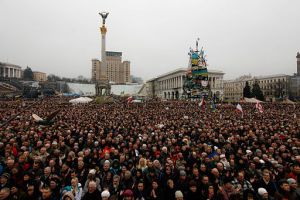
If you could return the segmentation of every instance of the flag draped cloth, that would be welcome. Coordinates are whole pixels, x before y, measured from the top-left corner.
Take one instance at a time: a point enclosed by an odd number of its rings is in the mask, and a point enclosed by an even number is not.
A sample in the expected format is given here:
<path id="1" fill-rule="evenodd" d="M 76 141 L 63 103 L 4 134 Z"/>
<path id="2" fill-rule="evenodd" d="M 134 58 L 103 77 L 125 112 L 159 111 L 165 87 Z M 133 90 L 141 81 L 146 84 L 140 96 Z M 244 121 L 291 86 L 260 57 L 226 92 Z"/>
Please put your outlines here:
<path id="1" fill-rule="evenodd" d="M 240 112 L 241 112 L 243 118 L 243 110 L 241 105 L 239 104 L 237 104 L 236 109 Z"/>
<path id="2" fill-rule="evenodd" d="M 255 106 L 257 110 L 261 113 L 263 113 L 263 108 L 259 101 L 256 101 L 256 106 Z"/>

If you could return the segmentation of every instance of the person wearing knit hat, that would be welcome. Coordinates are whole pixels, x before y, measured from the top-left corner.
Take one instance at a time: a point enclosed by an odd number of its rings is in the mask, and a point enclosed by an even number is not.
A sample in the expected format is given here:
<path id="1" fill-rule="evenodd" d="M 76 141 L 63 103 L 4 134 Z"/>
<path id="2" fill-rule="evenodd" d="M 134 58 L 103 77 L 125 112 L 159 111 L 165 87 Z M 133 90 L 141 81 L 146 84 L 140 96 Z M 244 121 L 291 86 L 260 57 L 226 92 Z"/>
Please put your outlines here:
<path id="1" fill-rule="evenodd" d="M 179 174 L 181 175 L 179 176 L 186 176 L 186 172 L 183 170 L 181 170 Z"/>
<path id="2" fill-rule="evenodd" d="M 266 189 L 264 188 L 259 188 L 258 190 L 258 194 L 259 194 L 261 199 L 268 199 L 268 193 Z"/>
<path id="3" fill-rule="evenodd" d="M 10 174 L 8 173 L 4 173 L 0 176 L 5 178 L 7 179 L 10 179 Z"/>
<path id="4" fill-rule="evenodd" d="M 122 196 L 125 197 L 122 199 L 127 200 L 133 200 L 134 196 L 134 195 L 132 191 L 133 190 L 127 189 L 123 192 Z"/>
<path id="5" fill-rule="evenodd" d="M 104 190 L 101 194 L 102 200 L 108 200 L 110 196 L 110 194 L 108 190 Z"/>
<path id="6" fill-rule="evenodd" d="M 104 163 L 105 164 L 110 164 L 110 161 L 109 160 L 105 160 Z"/>
<path id="7" fill-rule="evenodd" d="M 183 196 L 184 197 L 182 192 L 179 190 L 178 189 L 175 193 L 175 199 L 178 200 L 183 200 Z"/>
<path id="8" fill-rule="evenodd" d="M 0 178 L 0 187 L 2 188 L 6 187 L 10 187 L 10 174 L 8 173 L 3 173 Z"/>
<path id="9" fill-rule="evenodd" d="M 90 171 L 89 169 L 89 174 L 91 174 L 95 175 L 96 174 L 96 170 L 95 169 L 91 169 Z"/>
<path id="10" fill-rule="evenodd" d="M 289 185 L 297 183 L 295 179 L 291 178 L 290 178 L 288 179 L 287 180 L 287 181 Z"/>

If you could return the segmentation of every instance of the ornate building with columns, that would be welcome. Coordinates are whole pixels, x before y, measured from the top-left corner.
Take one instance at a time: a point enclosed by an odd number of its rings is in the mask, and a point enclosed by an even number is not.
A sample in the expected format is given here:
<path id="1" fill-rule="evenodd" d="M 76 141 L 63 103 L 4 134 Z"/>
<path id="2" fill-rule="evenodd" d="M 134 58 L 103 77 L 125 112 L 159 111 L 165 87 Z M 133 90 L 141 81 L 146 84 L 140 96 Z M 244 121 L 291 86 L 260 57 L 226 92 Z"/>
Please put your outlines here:
<path id="1" fill-rule="evenodd" d="M 8 63 L 0 62 L 0 77 L 5 78 L 16 78 L 20 79 L 22 76 L 22 70 L 20 66 Z"/>
<path id="2" fill-rule="evenodd" d="M 241 98 L 243 98 L 243 90 L 247 81 L 251 87 L 256 82 L 258 83 L 262 91 L 266 101 L 274 101 L 277 99 L 282 99 L 289 98 L 293 100 L 300 100 L 300 53 L 298 52 L 296 56 L 297 66 L 297 72 L 292 76 L 284 74 L 278 74 L 266 76 L 256 76 L 252 77 L 251 75 L 245 75 L 233 80 L 228 80 L 224 81 L 224 100 L 229 101 L 240 101 Z"/>
<path id="3" fill-rule="evenodd" d="M 148 80 L 146 83 L 147 96 L 152 97 L 158 97 L 164 99 L 181 99 L 183 95 L 183 89 L 184 79 L 186 75 L 187 69 L 188 68 L 180 68 L 175 70 L 161 75 L 155 78 Z M 212 95 L 216 95 L 217 97 L 222 98 L 223 94 L 223 78 L 224 74 L 222 71 L 216 70 L 208 70 L 208 78 L 211 91 L 212 91 Z"/>
<path id="4" fill-rule="evenodd" d="M 291 76 L 283 74 L 276 74 L 278 75 L 260 76 L 253 77 L 250 75 L 245 75 L 233 80 L 226 80 L 224 83 L 224 96 L 226 101 L 240 101 L 243 96 L 243 90 L 246 84 L 247 81 L 252 89 L 252 85 L 256 82 L 258 83 L 264 95 L 266 101 L 273 101 L 277 98 L 284 98 L 289 97 L 290 91 L 290 82 Z"/>

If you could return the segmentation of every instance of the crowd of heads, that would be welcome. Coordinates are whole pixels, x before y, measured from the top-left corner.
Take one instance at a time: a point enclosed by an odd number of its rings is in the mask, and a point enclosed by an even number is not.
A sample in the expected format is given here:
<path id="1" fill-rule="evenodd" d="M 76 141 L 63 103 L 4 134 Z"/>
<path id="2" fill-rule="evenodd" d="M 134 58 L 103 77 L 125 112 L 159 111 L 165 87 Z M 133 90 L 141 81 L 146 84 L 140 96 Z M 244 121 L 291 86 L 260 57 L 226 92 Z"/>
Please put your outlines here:
<path id="1" fill-rule="evenodd" d="M 82 105 L 70 105 L 67 98 L 56 98 L 52 97 L 35 101 L 18 99 L 0 101 L 0 174 L 0 199 L 61 199 L 65 200 L 128 199 L 134 200 L 163 199 L 191 200 L 196 199 L 299 199 L 300 166 L 300 105 L 265 103 L 263 113 L 258 112 L 253 104 L 241 104 L 244 111 L 243 115 L 236 111 L 236 104 L 219 104 L 212 110 L 208 104 L 202 109 L 195 101 L 170 101 L 150 100 L 143 103 L 129 103 L 121 99 L 109 103 L 101 104 L 94 102 Z M 56 117 L 47 124 L 40 124 L 31 117 L 33 113 L 44 118 L 58 109 L 60 110 Z"/>

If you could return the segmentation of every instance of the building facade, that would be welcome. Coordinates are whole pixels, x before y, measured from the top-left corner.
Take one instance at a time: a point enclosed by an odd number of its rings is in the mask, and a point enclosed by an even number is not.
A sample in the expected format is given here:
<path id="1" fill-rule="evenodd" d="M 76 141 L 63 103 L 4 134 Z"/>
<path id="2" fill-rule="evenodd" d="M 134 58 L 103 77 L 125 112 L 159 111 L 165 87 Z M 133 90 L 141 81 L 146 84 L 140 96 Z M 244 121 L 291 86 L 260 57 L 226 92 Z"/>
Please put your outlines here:
<path id="1" fill-rule="evenodd" d="M 290 98 L 293 100 L 298 100 L 299 102 L 300 98 L 300 75 L 295 75 L 291 77 L 291 83 L 290 87 L 291 93 Z"/>
<path id="2" fill-rule="evenodd" d="M 246 84 L 247 81 L 252 89 L 252 85 L 256 82 L 258 83 L 262 91 L 266 101 L 273 101 L 277 98 L 285 98 L 290 96 L 290 86 L 291 76 L 283 74 L 277 74 L 279 75 L 263 76 L 253 77 L 249 75 L 242 76 L 234 80 L 230 80 L 224 81 L 224 99 L 227 101 L 239 101 L 242 97 L 243 99 L 243 90 Z"/>
<path id="3" fill-rule="evenodd" d="M 280 99 L 289 98 L 293 100 L 300 100 L 300 53 L 298 52 L 296 57 L 297 61 L 297 72 L 293 76 L 282 74 L 275 75 L 265 76 L 252 77 L 251 75 L 245 75 L 238 78 L 234 80 L 228 80 L 224 81 L 224 94 L 225 100 L 230 101 L 239 101 L 243 96 L 243 90 L 248 80 L 250 87 L 257 81 L 264 95 L 266 101 L 275 101 L 276 99 Z"/>
<path id="4" fill-rule="evenodd" d="M 33 78 L 34 80 L 39 82 L 43 82 L 47 81 L 47 74 L 42 72 L 34 71 L 33 74 Z"/>
<path id="5" fill-rule="evenodd" d="M 158 97 L 164 99 L 178 99 L 182 98 L 184 92 L 183 89 L 184 80 L 186 75 L 187 69 L 185 68 L 180 68 L 175 70 L 159 76 L 155 78 L 151 79 L 146 82 L 146 86 L 147 96 L 152 97 Z M 222 71 L 212 70 L 208 70 L 209 85 L 210 85 L 212 93 L 212 95 L 216 95 L 217 97 L 222 98 L 223 94 L 223 78 L 224 74 Z"/>
<path id="6" fill-rule="evenodd" d="M 291 87 L 290 85 L 291 93 L 291 99 L 300 101 L 300 53 L 298 52 L 296 57 L 297 61 L 297 73 L 293 74 L 295 75 L 291 77 Z"/>
<path id="7" fill-rule="evenodd" d="M 104 63 L 96 59 L 92 59 L 92 79 L 93 81 L 97 81 L 101 79 L 101 74 L 105 74 L 108 80 L 116 84 L 125 84 L 131 82 L 130 77 L 130 62 L 128 61 L 122 61 L 122 52 L 117 52 L 107 51 L 106 54 L 106 66 L 104 69 L 103 64 Z"/>
<path id="8" fill-rule="evenodd" d="M 22 70 L 20 66 L 8 63 L 0 62 L 0 77 L 7 78 L 15 78 L 20 79 L 22 76 Z"/>

